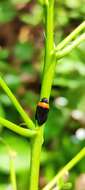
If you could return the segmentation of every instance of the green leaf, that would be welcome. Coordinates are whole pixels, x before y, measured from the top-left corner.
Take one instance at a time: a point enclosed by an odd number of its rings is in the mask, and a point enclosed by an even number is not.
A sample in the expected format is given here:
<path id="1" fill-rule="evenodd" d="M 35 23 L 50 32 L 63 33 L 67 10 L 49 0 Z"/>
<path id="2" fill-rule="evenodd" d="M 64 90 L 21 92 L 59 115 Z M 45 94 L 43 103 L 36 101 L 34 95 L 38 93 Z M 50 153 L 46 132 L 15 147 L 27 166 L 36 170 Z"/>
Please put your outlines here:
<path id="1" fill-rule="evenodd" d="M 8 58 L 9 52 L 7 49 L 0 49 L 0 58 L 1 60 L 4 59 Z"/>
<path id="2" fill-rule="evenodd" d="M 34 52 L 34 49 L 32 43 L 28 42 L 23 42 L 25 43 L 18 43 L 16 44 L 14 49 L 14 53 L 17 59 L 22 60 L 20 61 L 24 61 L 31 60 Z"/>
<path id="3" fill-rule="evenodd" d="M 9 75 L 5 75 L 5 80 L 9 87 L 13 90 L 15 90 L 19 88 L 20 84 L 20 76 L 12 74 L 7 74 Z"/>
<path id="4" fill-rule="evenodd" d="M 33 25 L 34 26 L 38 25 L 41 21 L 43 17 L 43 11 L 41 6 L 37 5 L 36 4 L 32 10 L 31 14 L 26 13 L 20 16 L 20 19 L 27 24 Z"/>
<path id="5" fill-rule="evenodd" d="M 5 23 L 10 21 L 14 19 L 13 18 L 16 16 L 16 12 L 14 8 L 10 2 L 8 1 L 1 1 L 0 4 L 0 23 Z"/>

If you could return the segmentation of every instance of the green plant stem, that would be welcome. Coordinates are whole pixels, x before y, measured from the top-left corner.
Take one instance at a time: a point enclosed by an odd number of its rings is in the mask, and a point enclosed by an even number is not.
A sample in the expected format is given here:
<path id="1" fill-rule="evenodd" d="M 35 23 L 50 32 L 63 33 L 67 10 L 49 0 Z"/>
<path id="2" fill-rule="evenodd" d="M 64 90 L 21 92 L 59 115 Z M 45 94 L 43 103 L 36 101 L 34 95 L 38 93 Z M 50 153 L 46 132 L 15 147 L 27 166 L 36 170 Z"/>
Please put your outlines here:
<path id="1" fill-rule="evenodd" d="M 85 155 L 85 146 L 68 164 L 66 164 L 66 166 L 61 170 L 60 171 L 53 179 L 49 184 L 45 186 L 42 190 L 51 190 L 52 188 L 57 182 L 60 178 L 62 178 L 65 173 L 66 172 L 72 169 Z"/>
<path id="2" fill-rule="evenodd" d="M 39 177 L 39 171 L 40 163 L 41 149 L 43 142 L 43 128 L 40 128 L 38 132 L 38 135 L 34 138 L 32 139 L 31 144 L 32 144 L 31 149 L 31 166 L 30 181 L 30 188 L 28 189 L 32 190 L 36 190 L 38 189 Z"/>
<path id="3" fill-rule="evenodd" d="M 85 30 L 85 21 L 79 25 L 73 32 L 69 35 L 61 42 L 56 46 L 58 47 L 55 47 L 56 51 L 61 50 L 63 48 L 70 42 L 83 30 Z"/>
<path id="4" fill-rule="evenodd" d="M 30 137 L 29 138 L 33 137 L 37 134 L 37 130 L 33 130 L 27 129 L 20 127 L 17 125 L 1 117 L 0 118 L 0 124 L 9 129 L 12 131 L 13 131 L 18 134 L 26 137 Z"/>
<path id="5" fill-rule="evenodd" d="M 52 60 L 51 58 L 52 61 L 48 64 L 50 64 L 46 71 L 45 70 L 45 74 L 43 80 L 43 84 L 41 94 L 41 100 L 43 97 L 47 97 L 45 98 L 49 99 L 51 91 L 53 81 L 54 73 L 55 73 L 56 59 L 54 56 Z"/>
<path id="6" fill-rule="evenodd" d="M 54 6 L 53 2 L 54 0 L 51 1 L 50 0 L 46 8 L 45 19 L 46 23 L 45 24 L 45 32 L 46 36 L 45 45 L 45 62 L 44 65 L 46 69 L 49 64 L 51 56 L 50 54 L 52 49 L 53 49 L 53 6 Z M 45 71 L 44 72 L 45 74 Z"/>
<path id="7" fill-rule="evenodd" d="M 42 83 L 41 94 L 40 98 L 47 97 L 45 98 L 49 98 L 52 85 L 53 76 L 54 72 L 53 65 L 49 64 L 54 60 L 52 60 L 53 56 L 52 57 L 51 52 L 53 48 L 53 18 L 54 4 L 54 0 L 50 0 L 52 1 L 47 1 L 49 2 L 46 7 L 45 18 L 45 29 L 46 34 L 45 49 L 44 69 L 43 74 L 43 79 Z M 37 125 L 38 130 L 38 135 L 33 139 L 32 140 L 32 145 L 31 162 L 31 166 L 30 183 L 30 190 L 38 190 L 39 173 L 40 163 L 41 150 L 43 141 L 44 125 L 40 127 Z M 49 70 L 49 66 L 50 65 L 51 65 Z M 50 70 L 50 74 L 49 72 Z"/>
<path id="8" fill-rule="evenodd" d="M 41 94 L 40 98 L 43 99 L 41 98 L 45 97 L 49 99 L 51 91 L 51 90 L 53 79 L 55 68 L 56 61 L 55 60 L 55 56 L 51 54 L 52 51 L 54 47 L 54 38 L 53 40 L 54 36 L 53 37 L 54 31 L 53 33 L 54 25 L 53 21 L 54 13 L 54 0 L 50 0 L 52 1 L 49 1 L 49 5 L 47 7 L 45 17 L 46 20 L 45 27 L 46 32 L 45 30 L 46 35 L 45 46 L 45 56 L 44 65 L 43 78 L 42 83 Z"/>
<path id="9" fill-rule="evenodd" d="M 16 176 L 14 163 L 14 159 L 12 158 L 10 158 L 10 177 L 12 188 L 12 190 L 17 190 Z"/>
<path id="10" fill-rule="evenodd" d="M 57 59 L 59 59 L 67 55 L 75 48 L 82 42 L 85 40 L 85 33 L 83 34 L 73 42 L 73 43 L 62 50 L 58 52 L 58 50 L 56 54 Z"/>
<path id="11" fill-rule="evenodd" d="M 16 179 L 16 175 L 15 171 L 14 160 L 16 156 L 16 152 L 10 148 L 9 144 L 6 143 L 8 142 L 4 142 L 6 141 L 2 138 L 0 138 L 0 141 L 5 145 L 7 152 L 9 156 L 10 162 L 10 177 L 12 188 L 13 190 L 17 190 Z"/>
<path id="12" fill-rule="evenodd" d="M 6 93 L 12 102 L 19 113 L 23 119 L 24 121 L 27 125 L 27 127 L 33 129 L 34 127 L 34 125 L 32 121 L 21 106 L 16 98 L 8 87 L 7 85 L 1 77 L 0 78 L 0 84 L 2 88 Z"/>

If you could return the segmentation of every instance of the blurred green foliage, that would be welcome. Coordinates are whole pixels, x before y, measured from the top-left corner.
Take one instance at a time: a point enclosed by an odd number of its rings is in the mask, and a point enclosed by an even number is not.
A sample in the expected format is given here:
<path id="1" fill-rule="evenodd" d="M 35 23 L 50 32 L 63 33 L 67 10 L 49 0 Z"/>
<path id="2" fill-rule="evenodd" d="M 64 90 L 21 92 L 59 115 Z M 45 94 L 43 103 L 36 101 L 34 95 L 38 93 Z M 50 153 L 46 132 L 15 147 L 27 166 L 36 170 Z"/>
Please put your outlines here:
<path id="1" fill-rule="evenodd" d="M 34 117 L 36 108 L 37 101 L 38 102 L 42 76 L 42 67 L 44 58 L 44 40 L 45 36 L 43 27 L 44 21 L 44 13 L 42 5 L 42 0 L 39 0 L 38 2 L 26 0 L 1 0 L 0 3 L 0 72 L 3 76 L 10 88 L 18 98 L 24 108 L 29 114 L 34 121 Z M 79 139 L 76 135 L 76 131 L 80 128 L 84 128 L 85 124 L 85 42 L 83 42 L 77 49 L 72 51 L 72 53 L 58 62 L 56 66 L 55 76 L 50 100 L 50 111 L 48 120 L 46 125 L 45 132 L 45 140 L 41 160 L 40 185 L 41 187 L 50 180 L 58 171 L 62 167 L 84 146 L 85 146 L 85 139 Z M 85 16 L 85 5 L 84 0 L 66 0 L 62 1 L 56 0 L 55 3 L 55 14 L 54 18 L 55 24 L 55 31 L 54 35 L 56 44 L 60 42 L 66 36 L 79 24 L 84 20 Z M 17 152 L 17 156 L 15 161 L 15 165 L 17 177 L 17 182 L 19 190 L 27 189 L 28 185 L 28 174 L 30 162 L 30 142 L 26 139 L 22 138 L 7 130 L 0 126 L 0 134 L 3 139 Z M 4 117 L 10 120 L 19 124 L 23 127 L 25 127 L 23 122 L 8 98 L 0 87 L 0 116 Z M 9 171 L 9 156 L 4 145 L 0 142 L 0 190 L 6 190 L 10 186 Z M 70 174 L 70 178 L 73 183 L 79 174 L 85 172 L 85 160 L 82 160 L 72 171 Z"/>

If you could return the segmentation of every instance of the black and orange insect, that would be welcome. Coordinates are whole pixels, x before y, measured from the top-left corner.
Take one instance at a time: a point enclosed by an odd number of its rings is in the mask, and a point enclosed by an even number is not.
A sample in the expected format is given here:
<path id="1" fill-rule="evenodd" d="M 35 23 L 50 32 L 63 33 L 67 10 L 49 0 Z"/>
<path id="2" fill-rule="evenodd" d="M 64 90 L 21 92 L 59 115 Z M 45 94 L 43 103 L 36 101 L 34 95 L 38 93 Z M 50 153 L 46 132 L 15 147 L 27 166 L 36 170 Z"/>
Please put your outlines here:
<path id="1" fill-rule="evenodd" d="M 36 115 L 35 113 L 35 118 L 37 121 L 39 126 L 40 126 L 46 122 L 48 116 L 49 108 L 49 102 L 47 98 L 42 98 L 41 101 L 37 104 Z"/>

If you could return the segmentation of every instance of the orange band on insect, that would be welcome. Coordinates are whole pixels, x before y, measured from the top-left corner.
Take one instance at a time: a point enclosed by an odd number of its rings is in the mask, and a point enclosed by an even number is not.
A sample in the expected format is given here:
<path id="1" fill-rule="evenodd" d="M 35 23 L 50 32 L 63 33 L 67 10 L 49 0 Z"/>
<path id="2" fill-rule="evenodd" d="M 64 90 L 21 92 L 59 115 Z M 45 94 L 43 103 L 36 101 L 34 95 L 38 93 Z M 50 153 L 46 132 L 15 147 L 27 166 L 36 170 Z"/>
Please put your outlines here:
<path id="1" fill-rule="evenodd" d="M 49 109 L 49 104 L 48 104 L 44 102 L 39 102 L 38 105 L 39 106 L 46 109 Z"/>

